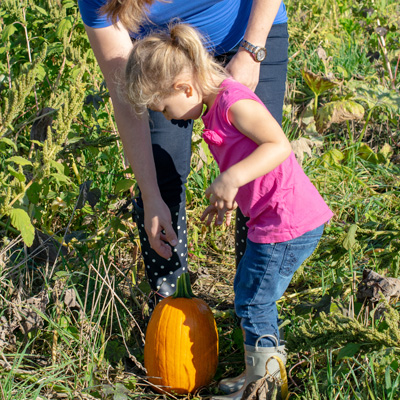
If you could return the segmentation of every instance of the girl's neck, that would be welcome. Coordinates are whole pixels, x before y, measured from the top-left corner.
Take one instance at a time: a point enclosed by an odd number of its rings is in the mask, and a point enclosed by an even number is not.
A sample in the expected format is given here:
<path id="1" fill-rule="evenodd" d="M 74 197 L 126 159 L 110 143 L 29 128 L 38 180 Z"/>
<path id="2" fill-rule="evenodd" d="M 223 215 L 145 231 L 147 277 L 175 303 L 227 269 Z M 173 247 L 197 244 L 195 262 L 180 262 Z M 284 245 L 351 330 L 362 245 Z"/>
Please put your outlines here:
<path id="1" fill-rule="evenodd" d="M 214 103 L 217 96 L 218 96 L 219 92 L 213 93 L 215 92 L 203 96 L 203 105 L 204 103 L 207 107 L 207 109 L 210 109 Z M 215 87 L 219 87 L 226 78 L 222 78 L 221 76 L 218 76 L 216 75 L 212 77 L 213 84 Z"/>

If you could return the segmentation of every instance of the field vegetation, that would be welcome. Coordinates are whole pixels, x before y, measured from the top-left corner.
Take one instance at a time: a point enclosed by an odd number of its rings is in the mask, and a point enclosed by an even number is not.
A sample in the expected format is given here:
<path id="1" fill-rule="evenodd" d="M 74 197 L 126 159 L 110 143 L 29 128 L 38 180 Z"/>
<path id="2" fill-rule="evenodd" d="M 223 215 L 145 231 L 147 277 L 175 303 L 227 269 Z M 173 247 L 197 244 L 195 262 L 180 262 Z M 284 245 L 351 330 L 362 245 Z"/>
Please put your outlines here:
<path id="1" fill-rule="evenodd" d="M 134 175 L 126 163 L 113 119 L 112 105 L 100 71 L 92 54 L 75 0 L 1 0 L 0 13 L 0 399 L 90 399 L 177 398 L 153 393 L 147 384 L 143 367 L 143 343 L 148 311 L 149 287 L 145 280 L 136 225 L 132 221 L 130 200 L 136 191 Z M 400 250 L 400 3 L 396 0 L 367 0 L 360 2 L 345 0 L 286 0 L 290 23 L 290 57 L 283 126 L 304 169 L 335 213 L 315 254 L 304 265 L 279 303 L 289 354 L 287 367 L 290 399 L 319 399 L 390 400 L 400 399 L 400 304 L 399 300 Z M 187 196 L 191 278 L 195 294 L 207 301 L 215 314 L 220 336 L 220 359 L 215 381 L 190 397 L 199 398 L 217 393 L 217 380 L 240 373 L 243 366 L 242 335 L 233 310 L 233 279 L 235 270 L 232 228 L 207 228 L 198 220 L 207 203 L 203 192 L 219 171 L 201 140 L 201 123 L 197 121 Z M 368 270 L 392 279 L 388 288 L 377 284 L 367 287 Z"/>

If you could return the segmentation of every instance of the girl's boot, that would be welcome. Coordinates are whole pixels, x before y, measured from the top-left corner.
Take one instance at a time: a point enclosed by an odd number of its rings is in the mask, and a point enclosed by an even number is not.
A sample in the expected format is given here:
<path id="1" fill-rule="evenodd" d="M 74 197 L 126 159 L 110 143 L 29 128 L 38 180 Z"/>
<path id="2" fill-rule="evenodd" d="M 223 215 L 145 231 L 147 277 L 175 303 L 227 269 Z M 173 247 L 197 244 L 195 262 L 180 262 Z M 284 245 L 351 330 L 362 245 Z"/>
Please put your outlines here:
<path id="1" fill-rule="evenodd" d="M 229 394 L 234 393 L 240 390 L 243 386 L 245 382 L 246 376 L 246 370 L 244 370 L 241 374 L 235 377 L 231 378 L 222 379 L 218 384 L 218 386 L 219 390 L 226 394 Z"/>
<path id="2" fill-rule="evenodd" d="M 279 358 L 285 366 L 287 357 L 284 345 L 278 346 L 278 341 L 274 336 L 268 335 L 259 337 L 255 346 L 245 345 L 245 357 L 246 369 L 244 372 L 244 379 L 240 376 L 233 379 L 236 383 L 236 387 L 240 385 L 240 380 L 242 379 L 243 383 L 239 390 L 226 396 L 213 396 L 213 400 L 240 400 L 242 397 L 245 390 L 250 383 L 264 377 L 266 373 L 266 364 L 269 359 L 274 356 Z M 281 378 L 280 370 L 280 366 L 276 359 L 272 359 L 268 364 L 268 369 L 269 375 L 279 379 Z M 276 347 L 258 347 L 258 341 L 264 337 L 272 337 L 276 343 Z M 231 385 L 228 383 L 228 387 L 232 388 L 235 384 Z"/>
<path id="3" fill-rule="evenodd" d="M 245 382 L 246 376 L 246 370 L 244 370 L 241 374 L 235 377 L 222 379 L 218 384 L 218 386 L 219 390 L 226 394 L 230 394 L 239 391 L 243 386 Z M 280 327 L 279 331 L 281 339 L 282 338 L 284 338 L 284 329 Z M 243 338 L 245 338 L 245 334 L 242 328 L 243 336 Z M 281 347 L 285 348 L 284 347 L 282 341 L 281 342 Z M 274 340 L 276 340 L 275 336 L 273 336 Z M 286 360 L 282 360 L 285 364 Z"/>

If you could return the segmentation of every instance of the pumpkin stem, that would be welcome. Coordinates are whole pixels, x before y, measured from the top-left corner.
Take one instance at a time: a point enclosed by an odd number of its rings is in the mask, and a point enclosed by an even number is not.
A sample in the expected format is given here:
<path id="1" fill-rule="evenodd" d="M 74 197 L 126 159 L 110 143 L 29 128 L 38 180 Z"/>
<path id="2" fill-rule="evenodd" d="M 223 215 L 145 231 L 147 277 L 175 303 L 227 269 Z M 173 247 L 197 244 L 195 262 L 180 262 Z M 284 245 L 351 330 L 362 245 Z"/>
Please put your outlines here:
<path id="1" fill-rule="evenodd" d="M 190 278 L 189 273 L 184 273 L 178 278 L 177 285 L 177 289 L 175 293 L 174 293 L 172 297 L 175 298 L 190 298 L 195 297 L 192 291 L 190 282 Z"/>

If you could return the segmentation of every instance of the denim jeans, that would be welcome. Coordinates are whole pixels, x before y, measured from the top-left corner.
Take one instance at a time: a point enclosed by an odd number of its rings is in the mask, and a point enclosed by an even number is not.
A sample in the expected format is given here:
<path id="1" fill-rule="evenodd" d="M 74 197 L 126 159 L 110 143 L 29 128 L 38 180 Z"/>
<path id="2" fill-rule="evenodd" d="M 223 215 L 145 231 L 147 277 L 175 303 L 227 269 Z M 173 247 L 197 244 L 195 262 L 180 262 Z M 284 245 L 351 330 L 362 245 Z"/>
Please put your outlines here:
<path id="1" fill-rule="evenodd" d="M 239 264 L 234 281 L 235 301 L 235 312 L 241 319 L 241 324 L 245 334 L 245 344 L 253 346 L 259 337 L 265 335 L 275 335 L 279 344 L 278 314 L 276 302 L 280 299 L 286 290 L 295 272 L 300 266 L 314 251 L 321 237 L 324 228 L 324 224 L 319 227 L 306 233 L 299 237 L 285 242 L 265 244 L 255 243 L 247 239 L 247 245 L 246 250 Z M 266 337 L 259 341 L 259 347 L 272 347 L 276 344 Z"/>

